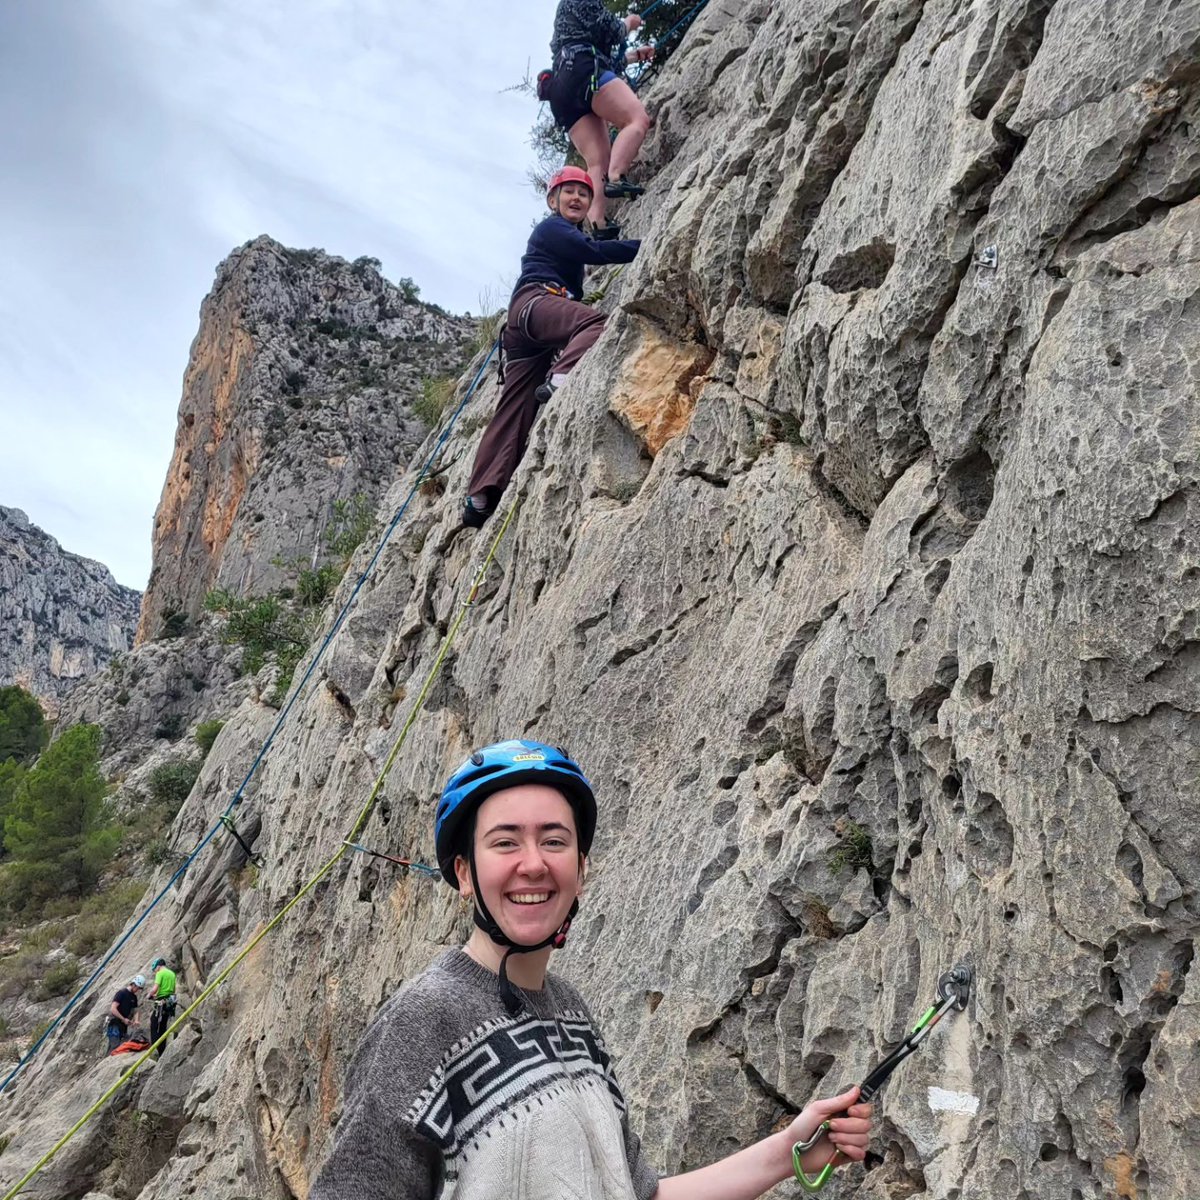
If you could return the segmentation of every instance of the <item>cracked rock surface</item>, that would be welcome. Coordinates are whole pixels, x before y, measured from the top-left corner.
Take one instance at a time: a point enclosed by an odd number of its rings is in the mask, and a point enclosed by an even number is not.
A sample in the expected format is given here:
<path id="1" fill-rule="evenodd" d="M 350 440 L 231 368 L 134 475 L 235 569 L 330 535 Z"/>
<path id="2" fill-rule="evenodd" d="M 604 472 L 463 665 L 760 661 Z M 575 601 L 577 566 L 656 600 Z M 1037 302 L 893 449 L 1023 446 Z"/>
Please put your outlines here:
<path id="1" fill-rule="evenodd" d="M 520 509 L 360 840 L 429 862 L 434 791 L 471 745 L 524 732 L 570 748 L 597 784 L 603 810 L 584 907 L 556 967 L 580 984 L 603 1026 L 648 1153 L 665 1173 L 701 1165 L 764 1134 L 811 1099 L 854 1082 L 911 1027 L 943 970 L 965 958 L 978 978 L 969 1013 L 941 1026 L 880 1094 L 877 1156 L 840 1185 L 872 1200 L 1193 1200 L 1200 1192 L 1197 983 L 1200 612 L 1200 160 L 1195 139 L 1200 6 L 1077 0 L 712 0 L 652 89 L 647 193 L 625 219 L 647 246 L 607 292 L 613 316 L 595 350 L 543 412 L 507 498 Z M 141 1196 L 303 1198 L 331 1140 L 346 1066 L 366 1022 L 395 987 L 468 930 L 467 915 L 445 888 L 359 856 L 341 862 L 192 1022 L 131 1100 L 177 1139 Z M 388 547 L 252 788 L 239 822 L 267 863 L 250 887 L 239 848 L 226 837 L 189 873 L 130 948 L 133 959 L 178 945 L 192 995 L 337 847 L 370 791 L 498 524 L 475 536 L 456 527 L 478 428 L 450 454 L 445 495 L 422 495 Z M 76 1096 L 99 1094 L 91 1009 L 0 1107 L 0 1180 L 9 1182 L 63 1131 Z M 194 841 L 222 809 L 275 715 L 247 701 L 214 747 L 178 828 Z M 30 1196 L 83 1195 L 79 1154 L 43 1174 Z M 933 1087 L 979 1099 L 974 1115 L 931 1104 Z M 491 380 L 466 410 L 469 429 L 496 401 Z M 390 515 L 409 489 L 403 479 L 381 505 Z"/>

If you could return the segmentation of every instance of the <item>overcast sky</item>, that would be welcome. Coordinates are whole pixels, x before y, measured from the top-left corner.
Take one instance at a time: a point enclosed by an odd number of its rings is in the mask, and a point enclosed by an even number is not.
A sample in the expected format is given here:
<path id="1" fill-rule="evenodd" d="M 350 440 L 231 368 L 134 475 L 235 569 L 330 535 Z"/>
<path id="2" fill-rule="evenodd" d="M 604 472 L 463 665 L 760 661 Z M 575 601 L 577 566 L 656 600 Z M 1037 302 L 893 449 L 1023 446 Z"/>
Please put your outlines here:
<path id="1" fill-rule="evenodd" d="M 68 550 L 99 559 L 127 586 L 143 588 L 149 575 L 151 523 L 170 456 L 186 356 L 217 264 L 231 249 L 264 232 L 288 245 L 381 259 L 386 277 L 412 276 L 426 298 L 456 312 L 478 312 L 481 291 L 511 284 L 538 202 L 525 179 L 536 101 L 505 89 L 545 62 L 555 0 L 431 0 L 101 0 L 0 0 L 0 504 L 20 508 Z"/>

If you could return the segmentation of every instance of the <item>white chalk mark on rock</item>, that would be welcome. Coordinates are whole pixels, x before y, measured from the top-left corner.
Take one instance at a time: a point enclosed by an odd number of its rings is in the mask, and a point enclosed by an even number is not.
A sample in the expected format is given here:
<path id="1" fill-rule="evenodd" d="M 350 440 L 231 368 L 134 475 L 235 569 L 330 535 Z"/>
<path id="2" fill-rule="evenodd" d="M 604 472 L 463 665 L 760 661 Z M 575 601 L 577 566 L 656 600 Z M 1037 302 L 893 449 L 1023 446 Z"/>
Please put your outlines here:
<path id="1" fill-rule="evenodd" d="M 970 1115 L 976 1115 L 979 1107 L 979 1098 L 969 1093 L 951 1091 L 932 1086 L 927 1089 L 930 1109 L 935 1112 L 944 1111 L 963 1113 Z"/>

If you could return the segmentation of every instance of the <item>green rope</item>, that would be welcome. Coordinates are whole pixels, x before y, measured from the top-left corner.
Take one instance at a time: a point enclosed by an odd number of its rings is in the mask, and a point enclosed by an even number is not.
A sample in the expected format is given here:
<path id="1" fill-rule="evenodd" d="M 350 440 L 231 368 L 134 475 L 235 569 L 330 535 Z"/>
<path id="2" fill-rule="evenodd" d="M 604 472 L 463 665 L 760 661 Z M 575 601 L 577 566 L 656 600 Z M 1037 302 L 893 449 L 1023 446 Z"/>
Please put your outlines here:
<path id="1" fill-rule="evenodd" d="M 94 1117 L 149 1058 L 152 1052 L 162 1046 L 232 973 L 258 945 L 284 918 L 333 868 L 349 849 L 347 843 L 355 840 L 368 820 L 382 788 L 447 656 L 448 651 L 481 587 L 517 509 L 514 501 L 495 537 L 456 618 L 445 635 L 433 664 L 391 751 L 348 835 L 333 854 L 268 923 L 252 939 L 160 1036 L 114 1083 L 59 1140 L 0 1200 L 15 1200 L 23 1190 Z"/>

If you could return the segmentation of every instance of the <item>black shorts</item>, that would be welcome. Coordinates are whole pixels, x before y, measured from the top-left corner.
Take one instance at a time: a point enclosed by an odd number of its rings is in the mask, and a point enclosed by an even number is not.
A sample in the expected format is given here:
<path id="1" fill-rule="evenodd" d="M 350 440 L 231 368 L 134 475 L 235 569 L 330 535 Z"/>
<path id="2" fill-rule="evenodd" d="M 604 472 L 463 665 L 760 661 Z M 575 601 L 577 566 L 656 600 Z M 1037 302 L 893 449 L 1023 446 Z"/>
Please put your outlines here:
<path id="1" fill-rule="evenodd" d="M 597 90 L 617 77 L 610 69 L 598 62 L 594 51 L 589 47 L 582 47 L 565 53 L 557 64 L 549 90 L 549 100 L 551 111 L 557 125 L 568 132 L 583 117 L 591 114 L 593 98 Z"/>

